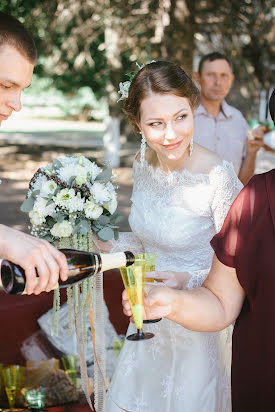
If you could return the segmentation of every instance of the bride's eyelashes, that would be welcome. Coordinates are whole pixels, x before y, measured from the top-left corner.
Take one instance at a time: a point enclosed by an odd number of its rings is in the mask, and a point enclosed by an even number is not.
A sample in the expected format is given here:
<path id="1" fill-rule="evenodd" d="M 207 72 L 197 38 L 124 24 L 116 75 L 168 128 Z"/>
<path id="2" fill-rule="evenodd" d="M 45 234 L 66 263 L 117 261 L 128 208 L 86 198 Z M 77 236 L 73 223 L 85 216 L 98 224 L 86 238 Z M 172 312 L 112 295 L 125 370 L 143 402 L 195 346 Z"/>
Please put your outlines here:
<path id="1" fill-rule="evenodd" d="M 160 125 L 165 125 L 165 123 L 163 122 L 159 122 L 159 121 L 157 122 L 152 122 L 148 124 L 148 126 L 155 127 L 162 126 Z M 187 114 L 183 114 L 179 116 L 174 120 L 178 121 L 181 121 L 185 119 L 187 116 Z"/>

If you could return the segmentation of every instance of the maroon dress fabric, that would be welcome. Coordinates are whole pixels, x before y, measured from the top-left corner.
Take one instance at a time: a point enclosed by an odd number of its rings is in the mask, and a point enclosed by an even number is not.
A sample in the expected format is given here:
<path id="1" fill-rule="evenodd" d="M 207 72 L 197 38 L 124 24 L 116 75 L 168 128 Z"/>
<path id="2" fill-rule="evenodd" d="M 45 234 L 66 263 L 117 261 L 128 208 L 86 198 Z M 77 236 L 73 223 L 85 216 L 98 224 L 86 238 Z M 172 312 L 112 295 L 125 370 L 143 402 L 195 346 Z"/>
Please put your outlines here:
<path id="1" fill-rule="evenodd" d="M 233 412 L 264 412 L 275 411 L 275 168 L 269 172 L 254 176 L 249 183 L 240 193 L 233 204 L 227 216 L 220 232 L 212 239 L 211 244 L 219 260 L 226 265 L 236 269 L 238 279 L 245 292 L 246 296 L 241 312 L 235 324 L 233 337 L 232 372 L 232 396 Z"/>

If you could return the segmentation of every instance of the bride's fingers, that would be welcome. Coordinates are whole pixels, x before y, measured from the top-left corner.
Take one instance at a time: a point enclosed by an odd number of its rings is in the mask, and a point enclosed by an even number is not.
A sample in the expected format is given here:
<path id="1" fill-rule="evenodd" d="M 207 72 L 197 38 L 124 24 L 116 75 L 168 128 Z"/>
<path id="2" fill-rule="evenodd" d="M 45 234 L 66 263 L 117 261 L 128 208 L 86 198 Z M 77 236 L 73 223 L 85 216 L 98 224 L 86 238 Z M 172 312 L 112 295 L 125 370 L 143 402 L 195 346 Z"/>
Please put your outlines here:
<path id="1" fill-rule="evenodd" d="M 153 271 L 151 272 L 146 272 L 145 278 L 154 279 L 159 282 L 163 281 L 164 280 L 169 279 L 169 277 L 166 272 L 159 272 Z"/>

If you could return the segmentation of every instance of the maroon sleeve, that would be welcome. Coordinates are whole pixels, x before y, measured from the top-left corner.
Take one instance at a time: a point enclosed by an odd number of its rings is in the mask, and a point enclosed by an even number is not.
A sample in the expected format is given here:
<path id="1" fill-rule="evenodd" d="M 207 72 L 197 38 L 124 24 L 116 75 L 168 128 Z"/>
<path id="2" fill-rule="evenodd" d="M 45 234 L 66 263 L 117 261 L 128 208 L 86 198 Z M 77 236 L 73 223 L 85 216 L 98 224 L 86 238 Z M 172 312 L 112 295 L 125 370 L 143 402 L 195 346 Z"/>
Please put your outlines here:
<path id="1" fill-rule="evenodd" d="M 219 233 L 214 236 L 210 243 L 220 261 L 227 266 L 236 268 L 236 255 L 241 253 L 242 239 L 247 235 L 246 231 L 248 230 L 253 217 L 255 198 L 255 180 L 257 180 L 255 175 L 250 181 L 248 185 L 244 187 L 235 200 L 230 209 L 223 224 L 222 228 Z M 247 219 L 243 219 L 245 215 Z"/>

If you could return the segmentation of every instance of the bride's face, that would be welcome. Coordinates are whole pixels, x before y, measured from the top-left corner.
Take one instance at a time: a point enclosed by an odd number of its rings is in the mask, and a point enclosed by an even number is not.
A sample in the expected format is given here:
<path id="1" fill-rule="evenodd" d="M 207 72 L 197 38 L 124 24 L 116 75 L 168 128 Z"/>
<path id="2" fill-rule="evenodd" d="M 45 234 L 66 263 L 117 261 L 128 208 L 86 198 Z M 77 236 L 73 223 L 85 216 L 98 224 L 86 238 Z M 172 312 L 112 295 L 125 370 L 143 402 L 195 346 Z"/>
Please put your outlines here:
<path id="1" fill-rule="evenodd" d="M 153 94 L 141 101 L 140 109 L 140 122 L 139 126 L 141 131 L 145 136 L 148 144 L 157 154 L 160 161 L 163 162 L 179 161 L 183 158 L 189 147 L 190 141 L 193 135 L 194 122 L 193 121 L 193 112 L 187 98 L 174 95 Z"/>

